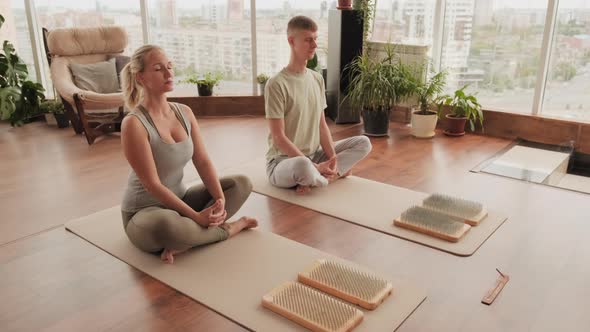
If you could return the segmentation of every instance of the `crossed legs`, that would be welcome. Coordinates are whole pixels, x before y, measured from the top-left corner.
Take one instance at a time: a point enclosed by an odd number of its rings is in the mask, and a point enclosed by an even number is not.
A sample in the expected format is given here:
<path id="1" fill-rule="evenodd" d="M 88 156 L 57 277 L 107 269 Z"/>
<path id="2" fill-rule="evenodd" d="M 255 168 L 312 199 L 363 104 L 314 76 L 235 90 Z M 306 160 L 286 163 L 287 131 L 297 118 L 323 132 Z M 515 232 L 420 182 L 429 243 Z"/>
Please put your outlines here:
<path id="1" fill-rule="evenodd" d="M 313 164 L 323 162 L 329 160 L 323 150 L 319 149 L 316 153 L 308 158 L 301 156 L 279 160 L 269 174 L 269 179 L 272 184 L 278 187 L 287 188 L 297 188 L 297 191 L 302 193 L 307 191 L 312 187 L 320 187 L 327 186 L 330 181 L 320 173 Z M 353 166 L 368 155 L 372 147 L 369 139 L 364 136 L 355 136 L 335 142 L 335 148 L 338 171 L 338 175 L 341 177 L 349 175 Z"/>

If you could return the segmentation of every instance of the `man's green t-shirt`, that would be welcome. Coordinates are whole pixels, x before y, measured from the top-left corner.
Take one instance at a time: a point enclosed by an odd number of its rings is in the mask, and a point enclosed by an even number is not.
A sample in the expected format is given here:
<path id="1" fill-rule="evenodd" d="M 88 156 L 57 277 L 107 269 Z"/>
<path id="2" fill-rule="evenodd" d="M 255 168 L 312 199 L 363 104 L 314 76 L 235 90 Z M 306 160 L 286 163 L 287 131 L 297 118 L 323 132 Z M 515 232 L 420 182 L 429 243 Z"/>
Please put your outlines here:
<path id="1" fill-rule="evenodd" d="M 306 68 L 306 72 L 299 74 L 291 73 L 285 68 L 268 81 L 265 88 L 265 108 L 266 118 L 271 119 L 284 118 L 285 135 L 306 156 L 312 155 L 320 146 L 320 118 L 323 114 L 323 110 L 327 107 L 323 77 L 318 73 Z M 274 143 L 269 133 L 268 142 L 269 148 L 266 155 L 267 162 L 277 157 L 287 157 Z"/>

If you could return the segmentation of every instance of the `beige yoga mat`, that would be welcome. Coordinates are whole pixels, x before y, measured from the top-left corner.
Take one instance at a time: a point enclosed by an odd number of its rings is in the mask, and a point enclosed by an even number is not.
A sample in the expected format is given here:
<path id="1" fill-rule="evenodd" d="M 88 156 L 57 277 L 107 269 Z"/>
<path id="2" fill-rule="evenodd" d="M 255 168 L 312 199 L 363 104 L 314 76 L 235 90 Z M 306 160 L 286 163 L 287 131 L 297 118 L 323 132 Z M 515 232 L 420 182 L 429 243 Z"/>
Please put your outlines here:
<path id="1" fill-rule="evenodd" d="M 477 227 L 472 227 L 459 242 L 453 243 L 399 227 L 393 225 L 393 220 L 405 210 L 413 205 L 421 205 L 422 201 L 428 194 L 353 176 L 341 179 L 323 188 L 314 188 L 308 195 L 297 195 L 294 190 L 277 188 L 269 183 L 266 173 L 264 160 L 258 160 L 240 167 L 228 170 L 227 174 L 246 174 L 252 182 L 254 191 L 263 194 L 365 227 L 460 256 L 470 256 L 508 219 L 493 211 L 488 211 L 488 215 Z"/>
<path id="2" fill-rule="evenodd" d="M 123 231 L 119 206 L 108 209 L 67 223 L 66 228 L 95 245 L 132 266 L 170 286 L 239 324 L 249 329 L 257 331 L 306 331 L 302 327 L 262 307 L 261 302 L 262 296 L 285 281 L 296 281 L 298 272 L 303 270 L 317 259 L 324 258 L 342 260 L 320 251 L 274 234 L 254 229 L 242 232 L 232 239 L 192 250 L 176 257 L 173 265 L 163 264 L 158 256 L 144 253 L 132 245 Z M 363 322 L 353 331 L 393 331 L 419 306 L 426 296 L 425 290 L 416 287 L 410 282 L 379 274 L 393 282 L 394 292 L 374 311 L 362 310 L 365 314 Z"/>

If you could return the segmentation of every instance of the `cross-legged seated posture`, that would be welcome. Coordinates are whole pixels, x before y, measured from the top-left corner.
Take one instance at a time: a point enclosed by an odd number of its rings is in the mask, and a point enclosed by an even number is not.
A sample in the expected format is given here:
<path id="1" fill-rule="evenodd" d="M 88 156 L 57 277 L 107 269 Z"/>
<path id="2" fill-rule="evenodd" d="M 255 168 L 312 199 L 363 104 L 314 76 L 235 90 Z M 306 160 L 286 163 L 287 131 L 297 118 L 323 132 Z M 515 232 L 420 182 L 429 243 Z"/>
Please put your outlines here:
<path id="1" fill-rule="evenodd" d="M 244 217 L 230 223 L 225 223 L 242 205 L 251 193 L 252 185 L 246 176 L 232 176 L 219 179 L 205 148 L 197 121 L 191 109 L 184 105 L 167 102 L 165 93 L 173 90 L 173 74 L 172 65 L 163 50 L 156 46 L 146 45 L 135 51 L 130 62 L 122 71 L 123 88 L 127 106 L 134 110 L 123 120 L 121 134 L 124 154 L 132 169 L 122 203 L 123 224 L 130 241 L 141 250 L 160 254 L 163 261 L 172 263 L 175 255 L 193 247 L 224 240 L 245 229 L 257 226 L 257 222 L 254 218 Z M 204 184 L 187 188 L 182 184 L 183 168 L 191 159 Z"/>
<path id="2" fill-rule="evenodd" d="M 364 136 L 351 137 L 334 143 L 323 112 L 326 107 L 325 88 L 323 78 L 320 74 L 306 68 L 307 61 L 313 57 L 317 46 L 317 24 L 306 16 L 296 16 L 289 21 L 287 31 L 291 54 L 288 66 L 268 81 L 265 90 L 265 110 L 270 128 L 267 157 L 267 174 L 272 185 L 285 188 L 296 188 L 298 193 L 307 193 L 312 187 L 325 186 L 340 177 L 349 175 L 353 166 L 370 152 L 371 144 L 368 138 Z"/>

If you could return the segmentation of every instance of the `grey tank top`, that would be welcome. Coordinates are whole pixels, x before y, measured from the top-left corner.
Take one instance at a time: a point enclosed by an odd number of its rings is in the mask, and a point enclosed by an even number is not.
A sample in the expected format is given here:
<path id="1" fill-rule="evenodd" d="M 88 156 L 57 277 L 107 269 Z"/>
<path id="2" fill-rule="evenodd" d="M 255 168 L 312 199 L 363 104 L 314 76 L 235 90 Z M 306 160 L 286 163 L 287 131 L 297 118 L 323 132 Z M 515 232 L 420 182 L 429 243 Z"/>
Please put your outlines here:
<path id="1" fill-rule="evenodd" d="M 163 185 L 164 185 L 180 198 L 183 198 L 187 190 L 186 186 L 182 183 L 184 166 L 192 159 L 193 153 L 193 143 L 191 137 L 191 124 L 185 117 L 179 106 L 174 103 L 169 103 L 171 109 L 175 112 L 176 116 L 187 132 L 188 136 L 185 140 L 175 143 L 167 143 L 162 140 L 148 112 L 144 110 L 141 106 L 128 114 L 128 116 L 134 116 L 138 118 L 146 129 L 149 137 L 149 142 L 159 178 Z M 161 205 L 161 203 L 146 190 L 141 182 L 132 168 L 128 178 L 128 183 L 123 198 L 121 211 L 133 213 L 147 207 Z"/>

